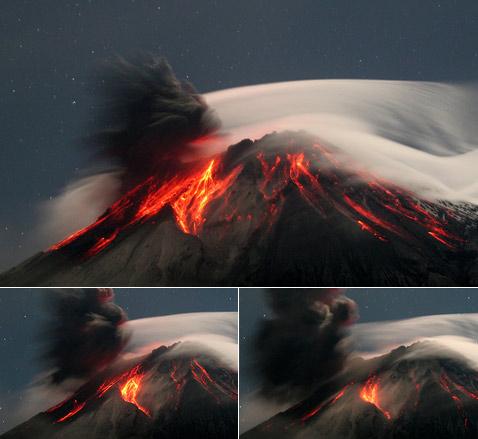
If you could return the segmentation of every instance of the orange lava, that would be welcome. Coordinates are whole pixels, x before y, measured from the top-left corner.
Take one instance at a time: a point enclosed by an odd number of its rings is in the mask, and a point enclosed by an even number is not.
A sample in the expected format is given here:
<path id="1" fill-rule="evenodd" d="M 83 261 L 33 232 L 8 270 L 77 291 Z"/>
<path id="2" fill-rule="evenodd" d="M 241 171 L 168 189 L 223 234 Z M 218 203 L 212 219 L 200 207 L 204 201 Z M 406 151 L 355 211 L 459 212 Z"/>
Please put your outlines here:
<path id="1" fill-rule="evenodd" d="M 82 410 L 86 403 L 87 402 L 83 402 L 79 403 L 75 398 L 73 401 L 73 408 L 65 415 L 56 421 L 56 423 L 60 423 L 65 421 L 72 417 L 76 414 L 81 410 Z"/>
<path id="2" fill-rule="evenodd" d="M 177 377 L 177 372 L 178 368 L 176 364 L 174 363 L 172 364 L 172 368 L 170 371 L 170 377 L 174 384 L 177 392 L 179 393 L 181 390 L 184 384 L 184 380 Z"/>
<path id="3" fill-rule="evenodd" d="M 121 374 L 113 377 L 107 380 L 100 385 L 96 392 L 96 396 L 99 398 L 103 397 L 111 388 L 117 384 L 127 376 L 128 376 L 130 372 L 128 371 Z"/>
<path id="4" fill-rule="evenodd" d="M 132 404 L 133 404 L 146 415 L 149 417 L 151 417 L 150 411 L 139 403 L 137 399 L 139 393 L 141 389 L 142 383 L 144 376 L 145 375 L 139 372 L 140 367 L 139 365 L 132 369 L 125 383 L 120 386 L 120 393 L 123 400 Z"/>
<path id="5" fill-rule="evenodd" d="M 381 407 L 379 399 L 379 379 L 373 376 L 367 380 L 365 384 L 362 388 L 360 392 L 360 398 L 364 401 L 369 403 L 373 405 L 389 420 L 391 420 L 391 416 L 390 413 Z"/>
<path id="6" fill-rule="evenodd" d="M 463 386 L 457 383 L 452 380 L 444 373 L 440 377 L 440 384 L 443 389 L 449 394 L 451 398 L 454 402 L 456 406 L 458 411 L 463 419 L 464 424 L 465 428 L 468 428 L 469 422 L 468 416 L 466 415 L 463 402 L 460 397 L 455 393 L 459 392 L 474 400 L 478 400 L 478 395 L 470 391 Z"/>
<path id="7" fill-rule="evenodd" d="M 110 207 L 107 212 L 94 223 L 74 233 L 51 247 L 50 251 L 57 250 L 70 244 L 82 236 L 100 227 L 106 227 L 111 231 L 105 236 L 99 236 L 95 244 L 87 250 L 85 257 L 91 257 L 97 254 L 107 247 L 122 231 L 133 225 L 146 220 L 157 214 L 169 203 L 172 207 L 177 224 L 184 233 L 199 235 L 206 218 L 206 210 L 212 201 L 222 196 L 231 185 L 242 169 L 242 165 L 237 167 L 224 177 L 220 176 L 221 162 L 217 159 L 211 159 L 207 164 L 194 172 L 186 173 L 180 173 L 163 183 L 159 183 L 155 177 L 150 177 L 123 196 Z"/>
<path id="8" fill-rule="evenodd" d="M 344 396 L 348 388 L 354 384 L 353 382 L 347 385 L 336 394 L 332 399 L 325 401 L 317 406 L 312 410 L 300 418 L 301 422 L 305 422 L 317 414 L 320 410 L 326 406 L 332 405 L 336 403 L 338 400 Z"/>
<path id="9" fill-rule="evenodd" d="M 217 397 L 214 392 L 214 389 L 226 395 L 233 400 L 237 400 L 237 391 L 227 386 L 223 383 L 221 384 L 214 380 L 206 369 L 195 358 L 191 363 L 191 372 L 194 379 L 217 401 L 219 401 Z"/>
<path id="10" fill-rule="evenodd" d="M 225 222 L 248 220 L 257 228 L 264 224 L 270 229 L 280 212 L 289 188 L 295 188 L 303 199 L 321 215 L 325 217 L 327 212 L 334 210 L 380 241 L 389 242 L 394 235 L 419 245 L 425 237 L 452 250 L 465 241 L 447 230 L 452 213 L 444 208 L 438 208 L 439 214 L 430 213 L 427 208 L 435 206 L 430 202 L 420 202 L 413 194 L 369 173 L 360 171 L 358 166 L 351 170 L 349 161 L 341 163 L 340 157 L 319 144 L 315 144 L 307 150 L 285 149 L 283 154 L 259 152 L 256 157 L 260 165 L 257 190 L 263 197 L 257 213 L 241 211 L 241 206 L 232 206 L 222 215 Z M 161 179 L 154 175 L 147 178 L 119 199 L 94 223 L 72 234 L 48 249 L 54 251 L 78 242 L 78 250 L 83 257 L 90 258 L 101 252 L 131 227 L 154 217 L 167 205 L 171 206 L 176 223 L 183 233 L 200 236 L 208 217 L 208 210 L 214 200 L 221 200 L 222 205 L 227 205 L 235 181 L 243 169 L 243 164 L 225 173 L 223 167 L 223 156 L 219 155 L 206 161 L 183 169 L 168 178 Z M 354 189 L 353 181 L 361 183 L 360 193 Z"/>

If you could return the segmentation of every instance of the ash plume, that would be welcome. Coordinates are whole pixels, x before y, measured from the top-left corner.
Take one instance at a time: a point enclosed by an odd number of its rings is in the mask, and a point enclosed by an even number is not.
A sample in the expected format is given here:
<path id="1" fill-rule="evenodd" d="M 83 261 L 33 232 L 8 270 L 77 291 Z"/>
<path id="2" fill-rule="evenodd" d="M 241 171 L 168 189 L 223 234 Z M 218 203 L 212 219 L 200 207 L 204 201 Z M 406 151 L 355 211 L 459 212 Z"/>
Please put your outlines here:
<path id="1" fill-rule="evenodd" d="M 130 61 L 120 58 L 106 64 L 104 70 L 100 72 L 93 88 L 95 95 L 99 97 L 101 105 L 94 129 L 96 133 L 89 139 L 103 154 L 118 161 L 126 169 L 125 176 L 136 180 L 155 171 L 176 166 L 182 154 L 186 154 L 190 141 L 212 133 L 219 127 L 219 121 L 202 98 L 190 83 L 178 81 L 166 59 L 144 54 Z"/>
<path id="2" fill-rule="evenodd" d="M 330 379 L 341 370 L 348 356 L 348 351 L 345 341 L 348 326 L 357 319 L 356 303 L 343 295 L 341 289 L 270 289 L 265 292 L 273 314 L 272 318 L 263 320 L 261 324 L 254 343 L 254 351 L 257 371 L 262 385 L 261 392 L 265 397 L 286 400 L 306 395 L 311 392 L 320 384 Z"/>
<path id="3" fill-rule="evenodd" d="M 59 384 L 69 378 L 88 378 L 111 363 L 121 352 L 129 338 L 129 333 L 121 326 L 126 320 L 126 315 L 122 309 L 113 303 L 114 294 L 112 289 L 107 288 L 51 290 L 47 302 L 50 309 L 51 319 L 45 332 L 46 353 L 45 360 L 54 370 L 51 376 L 52 383 Z"/>

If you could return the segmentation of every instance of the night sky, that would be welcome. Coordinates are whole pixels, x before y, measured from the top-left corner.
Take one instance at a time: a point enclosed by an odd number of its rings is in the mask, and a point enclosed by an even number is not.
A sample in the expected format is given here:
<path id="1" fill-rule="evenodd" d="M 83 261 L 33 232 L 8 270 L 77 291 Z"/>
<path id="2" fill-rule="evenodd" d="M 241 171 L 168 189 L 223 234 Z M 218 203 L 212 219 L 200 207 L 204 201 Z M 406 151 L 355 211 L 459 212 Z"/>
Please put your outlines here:
<path id="1" fill-rule="evenodd" d="M 48 316 L 44 303 L 44 296 L 41 289 L 0 289 L 0 357 L 1 361 L 0 374 L 0 433 L 3 429 L 1 425 L 7 422 L 13 408 L 21 404 L 21 392 L 43 368 L 39 358 L 42 345 L 39 338 L 44 323 Z M 172 314 L 192 312 L 237 311 L 237 289 L 226 288 L 212 289 L 176 289 L 172 288 L 148 289 L 117 288 L 115 292 L 115 302 L 125 310 L 130 320 L 141 318 Z"/>
<path id="2" fill-rule="evenodd" d="M 2 61 L 0 72 L 0 122 L 1 126 L 0 195 L 3 202 L 0 212 L 0 269 L 5 269 L 39 249 L 33 227 L 38 221 L 38 205 L 56 194 L 66 183 L 80 176 L 91 164 L 91 152 L 80 142 L 87 134 L 86 125 L 95 114 L 94 101 L 87 89 L 88 78 L 102 60 L 115 54 L 128 56 L 141 50 L 167 56 L 180 78 L 191 80 L 203 92 L 235 86 L 276 81 L 318 78 L 375 78 L 421 80 L 476 80 L 478 68 L 478 2 L 474 0 L 369 0 L 365 1 L 347 0 L 185 0 L 163 1 L 141 0 L 86 0 L 77 2 L 65 0 L 2 0 L 0 8 L 0 54 Z"/>
<path id="3" fill-rule="evenodd" d="M 363 288 L 357 289 L 351 288 L 346 291 L 346 295 L 351 298 L 357 303 L 360 316 L 358 323 L 404 319 L 427 315 L 463 313 L 478 313 L 478 288 Z M 264 300 L 263 289 L 241 289 L 239 302 L 240 310 L 240 354 L 241 376 L 241 392 L 247 393 L 255 388 L 254 379 L 251 363 L 251 357 L 249 349 L 251 338 L 254 334 L 259 320 L 268 316 L 270 311 Z"/>

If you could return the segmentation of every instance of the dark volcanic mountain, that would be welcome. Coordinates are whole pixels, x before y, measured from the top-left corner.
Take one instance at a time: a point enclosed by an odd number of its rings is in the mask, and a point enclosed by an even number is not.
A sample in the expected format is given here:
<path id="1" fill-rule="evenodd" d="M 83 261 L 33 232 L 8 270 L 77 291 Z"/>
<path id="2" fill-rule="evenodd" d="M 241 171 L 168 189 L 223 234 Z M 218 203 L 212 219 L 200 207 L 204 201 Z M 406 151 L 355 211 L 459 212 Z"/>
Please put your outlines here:
<path id="1" fill-rule="evenodd" d="M 421 356 L 418 351 L 430 348 L 425 341 L 406 348 L 402 347 L 378 359 L 365 362 L 358 369 L 367 371 L 328 384 L 304 401 L 247 432 L 240 436 L 244 439 L 294 438 L 364 439 L 373 438 L 387 439 L 394 438 L 472 438 L 478 435 L 478 374 L 463 361 L 443 354 Z"/>
<path id="2" fill-rule="evenodd" d="M 68 399 L 44 412 L 37 415 L 1 436 L 4 439 L 39 438 L 64 438 L 68 439 L 99 438 L 119 439 L 124 438 L 182 438 L 186 437 L 207 438 L 233 438 L 237 436 L 237 373 L 220 366 L 210 357 L 191 357 L 175 354 L 174 347 L 161 347 L 139 361 L 125 363 L 107 371 L 87 383 Z"/>
<path id="3" fill-rule="evenodd" d="M 318 286 L 325 285 L 408 286 L 465 286 L 478 284 L 478 241 L 477 210 L 475 205 L 427 201 L 406 190 L 366 172 L 332 147 L 323 145 L 305 132 L 272 133 L 257 141 L 245 140 L 213 158 L 188 164 L 168 175 L 151 175 L 117 200 L 97 221 L 0 276 L 0 284 L 17 286 L 82 285 L 210 285 L 267 285 Z"/>

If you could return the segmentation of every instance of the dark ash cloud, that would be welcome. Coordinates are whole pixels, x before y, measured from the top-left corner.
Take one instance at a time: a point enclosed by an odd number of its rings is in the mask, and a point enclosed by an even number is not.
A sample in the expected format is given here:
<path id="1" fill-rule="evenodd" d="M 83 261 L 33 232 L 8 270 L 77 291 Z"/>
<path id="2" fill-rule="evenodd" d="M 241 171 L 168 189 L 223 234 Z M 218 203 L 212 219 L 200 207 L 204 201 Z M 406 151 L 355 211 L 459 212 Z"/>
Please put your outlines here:
<path id="1" fill-rule="evenodd" d="M 112 289 L 104 288 L 85 288 L 81 289 L 72 289 L 50 290 L 47 301 L 51 317 L 45 332 L 45 340 L 46 348 L 45 359 L 48 365 L 54 369 L 51 378 L 54 383 L 60 383 L 69 378 L 88 378 L 111 363 L 123 349 L 129 338 L 129 333 L 123 327 L 127 317 L 123 310 L 113 303 L 114 294 Z"/>
<path id="2" fill-rule="evenodd" d="M 348 332 L 347 328 L 357 319 L 356 303 L 343 295 L 340 289 L 268 289 L 266 293 L 269 304 L 273 312 L 273 317 L 262 321 L 254 342 L 254 350 L 257 372 L 261 381 L 261 391 L 263 396 L 280 400 L 288 400 L 311 393 L 318 385 L 328 380 L 341 371 L 349 354 L 345 341 Z"/>
<path id="3" fill-rule="evenodd" d="M 126 170 L 126 175 L 132 178 L 139 178 L 154 171 L 173 166 L 180 156 L 188 151 L 189 142 L 212 133 L 219 128 L 219 120 L 190 83 L 178 80 L 166 60 L 150 55 L 144 55 L 130 61 L 118 58 L 105 64 L 103 70 L 98 73 L 93 90 L 100 101 L 99 112 L 94 128 L 95 134 L 88 140 L 102 153 L 118 161 Z"/>

